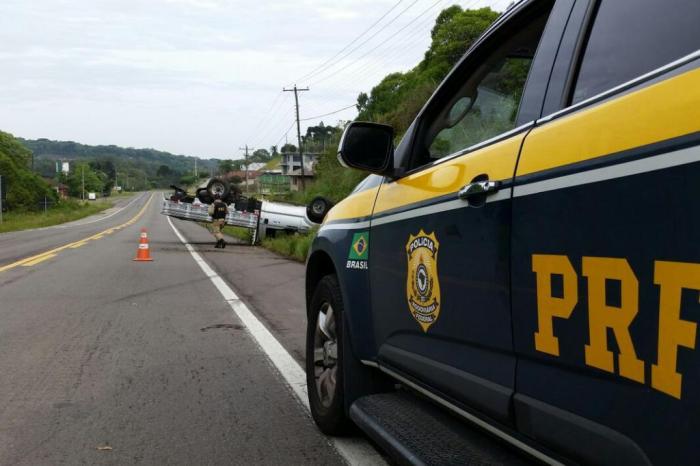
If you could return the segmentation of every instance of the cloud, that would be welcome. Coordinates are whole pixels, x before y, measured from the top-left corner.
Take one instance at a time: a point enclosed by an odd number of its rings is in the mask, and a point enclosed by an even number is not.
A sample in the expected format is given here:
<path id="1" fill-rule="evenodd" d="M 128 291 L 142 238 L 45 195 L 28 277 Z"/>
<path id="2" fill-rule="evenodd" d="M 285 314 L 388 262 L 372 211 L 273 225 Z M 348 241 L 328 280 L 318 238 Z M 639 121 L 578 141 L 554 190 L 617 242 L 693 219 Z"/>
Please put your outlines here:
<path id="1" fill-rule="evenodd" d="M 257 2 L 237 0 L 65 0 L 50 2 L 28 2 L 24 0 L 3 0 L 0 4 L 0 17 L 4 18 L 0 40 L 0 128 L 27 137 L 48 137 L 98 143 L 153 147 L 202 156 L 232 154 L 232 149 L 257 140 L 265 147 L 282 138 L 292 119 L 290 95 L 284 95 L 279 104 L 266 114 L 282 87 L 293 83 L 331 57 L 392 6 L 397 0 L 280 0 Z M 429 40 L 430 16 L 422 28 L 411 28 L 364 58 L 359 56 L 431 4 L 433 0 L 419 0 L 418 4 L 368 44 L 324 72 L 298 83 L 303 86 L 334 73 L 301 97 L 302 115 L 322 114 L 353 104 L 359 91 L 369 91 L 387 72 L 410 68 L 420 60 Z M 353 117 L 352 109 L 324 120 Z"/>

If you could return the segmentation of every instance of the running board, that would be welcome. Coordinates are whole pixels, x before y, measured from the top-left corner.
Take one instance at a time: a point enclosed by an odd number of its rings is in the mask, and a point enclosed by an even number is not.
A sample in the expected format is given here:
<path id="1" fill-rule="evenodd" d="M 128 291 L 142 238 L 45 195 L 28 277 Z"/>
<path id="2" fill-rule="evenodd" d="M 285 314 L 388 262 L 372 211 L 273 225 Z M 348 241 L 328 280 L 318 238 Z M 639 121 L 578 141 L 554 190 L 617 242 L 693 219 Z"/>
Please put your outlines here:
<path id="1" fill-rule="evenodd" d="M 432 404 L 404 391 L 371 395 L 357 399 L 350 408 L 350 417 L 360 428 L 394 459 L 400 464 L 417 465 L 524 465 L 530 462 L 494 438 L 458 420 L 451 415 Z"/>

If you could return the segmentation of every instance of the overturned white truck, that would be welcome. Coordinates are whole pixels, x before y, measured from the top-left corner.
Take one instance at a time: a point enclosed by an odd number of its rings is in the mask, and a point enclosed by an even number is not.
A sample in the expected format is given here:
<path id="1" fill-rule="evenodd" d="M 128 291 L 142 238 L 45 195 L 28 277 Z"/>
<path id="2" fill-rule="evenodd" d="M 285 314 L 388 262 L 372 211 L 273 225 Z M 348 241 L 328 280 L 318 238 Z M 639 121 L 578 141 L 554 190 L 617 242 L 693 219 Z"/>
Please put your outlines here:
<path id="1" fill-rule="evenodd" d="M 243 196 L 237 188 L 218 178 L 211 178 L 198 187 L 194 195 L 189 194 L 185 189 L 172 185 L 174 193 L 164 198 L 161 213 L 176 218 L 201 222 L 211 222 L 212 218 L 208 215 L 208 207 L 217 195 L 230 207 L 226 220 L 227 225 L 243 227 L 253 230 L 252 239 L 253 244 L 267 236 L 273 236 L 278 233 L 305 232 L 321 222 L 332 206 L 330 201 L 322 197 L 316 197 L 307 206 L 303 206 L 260 200 L 250 197 Z"/>

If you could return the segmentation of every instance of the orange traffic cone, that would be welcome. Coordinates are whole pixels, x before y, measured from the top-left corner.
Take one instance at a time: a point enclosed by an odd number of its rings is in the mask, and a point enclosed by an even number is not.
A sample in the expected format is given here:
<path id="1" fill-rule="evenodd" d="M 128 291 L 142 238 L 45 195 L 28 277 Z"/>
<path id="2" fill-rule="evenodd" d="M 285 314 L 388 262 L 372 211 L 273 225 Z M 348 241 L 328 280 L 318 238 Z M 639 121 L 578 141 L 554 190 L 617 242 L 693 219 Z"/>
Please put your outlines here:
<path id="1" fill-rule="evenodd" d="M 136 257 L 132 260 L 137 261 L 151 261 L 153 260 L 150 255 L 150 251 L 149 246 L 148 237 L 146 228 L 142 228 L 141 230 L 139 246 L 138 247 Z"/>

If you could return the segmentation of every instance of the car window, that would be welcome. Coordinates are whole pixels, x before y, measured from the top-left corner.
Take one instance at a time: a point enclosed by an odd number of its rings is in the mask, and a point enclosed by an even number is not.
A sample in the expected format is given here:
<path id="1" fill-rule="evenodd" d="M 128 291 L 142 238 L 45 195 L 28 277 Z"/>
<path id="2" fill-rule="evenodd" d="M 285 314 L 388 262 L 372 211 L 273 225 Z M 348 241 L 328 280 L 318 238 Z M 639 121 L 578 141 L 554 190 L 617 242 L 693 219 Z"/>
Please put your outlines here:
<path id="1" fill-rule="evenodd" d="M 362 191 L 376 187 L 380 185 L 383 179 L 383 177 L 373 174 L 368 176 L 358 183 L 355 187 L 350 194 L 354 194 Z"/>
<path id="2" fill-rule="evenodd" d="M 601 0 L 589 36 L 581 62 L 572 98 L 573 104 L 623 83 L 700 49 L 700 33 L 698 29 L 698 20 L 700 20 L 700 1 L 696 0 Z"/>
<path id="3" fill-rule="evenodd" d="M 441 99 L 433 108 L 428 111 L 425 124 L 427 129 L 424 134 L 423 154 L 416 165 L 427 163 L 457 152 L 514 128 L 521 99 L 530 68 L 547 20 L 550 10 L 548 9 L 507 34 L 499 34 L 501 41 L 494 49 L 469 70 L 466 79 L 458 84 L 456 91 L 446 99 Z"/>

